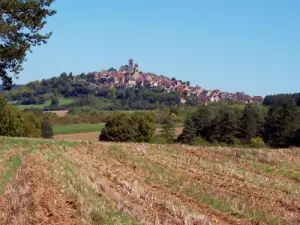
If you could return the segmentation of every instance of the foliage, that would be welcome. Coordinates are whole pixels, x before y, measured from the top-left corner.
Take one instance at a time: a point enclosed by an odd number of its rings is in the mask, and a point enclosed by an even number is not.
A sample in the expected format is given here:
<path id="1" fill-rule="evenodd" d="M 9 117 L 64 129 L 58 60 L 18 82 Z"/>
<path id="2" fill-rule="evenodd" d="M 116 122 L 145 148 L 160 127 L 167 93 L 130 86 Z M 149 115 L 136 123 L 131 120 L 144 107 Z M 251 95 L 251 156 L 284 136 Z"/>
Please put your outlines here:
<path id="1" fill-rule="evenodd" d="M 129 114 L 121 113 L 117 112 L 110 117 L 106 123 L 104 128 L 99 136 L 99 140 L 106 141 L 126 142 L 130 141 L 139 142 L 146 142 L 150 141 L 155 131 L 155 127 L 153 115 L 146 113 L 139 113 Z"/>
<path id="2" fill-rule="evenodd" d="M 136 112 L 131 115 L 131 119 L 133 122 L 132 126 L 135 126 L 135 132 L 134 141 L 139 142 L 149 142 L 152 137 L 154 133 L 156 128 L 154 122 L 154 115 L 150 113 L 148 113 Z"/>
<path id="3" fill-rule="evenodd" d="M 299 110 L 296 105 L 295 100 L 288 99 L 280 104 L 272 105 L 269 110 L 265 125 L 265 141 L 274 147 L 288 147 L 295 144 L 297 143 L 292 143 L 297 139 L 295 139 L 297 132 L 300 127 L 300 115 Z"/>
<path id="4" fill-rule="evenodd" d="M 266 145 L 261 137 L 254 137 L 252 138 L 251 138 L 250 142 L 250 146 L 254 148 L 265 148 L 266 146 Z"/>
<path id="5" fill-rule="evenodd" d="M 209 128 L 209 130 L 207 138 L 210 142 L 220 142 L 228 144 L 235 144 L 236 142 L 236 138 L 238 126 L 237 123 L 237 118 L 233 111 L 230 109 L 226 107 L 227 108 L 221 109 L 219 110 L 215 118 L 212 120 L 211 125 Z"/>
<path id="6" fill-rule="evenodd" d="M 36 117 L 34 113 L 30 112 L 24 112 L 23 115 L 23 123 L 24 137 L 32 137 L 30 138 L 37 137 L 41 137 L 41 124 L 40 120 Z"/>
<path id="7" fill-rule="evenodd" d="M 300 106 L 300 93 L 295 93 L 293 94 L 283 94 L 273 95 L 269 95 L 264 98 L 263 104 L 267 106 L 270 106 L 278 104 L 280 105 L 284 103 L 285 102 L 290 99 L 290 100 L 294 100 L 296 102 L 297 106 Z"/>
<path id="8" fill-rule="evenodd" d="M 188 116 L 184 124 L 184 128 L 182 133 L 179 136 L 177 140 L 178 141 L 185 144 L 191 144 L 194 139 L 195 137 L 196 139 L 196 135 L 197 129 L 195 123 L 192 118 L 192 116 Z"/>
<path id="9" fill-rule="evenodd" d="M 191 141 L 191 145 L 193 145 L 198 146 L 196 145 L 202 146 L 206 146 L 210 144 L 206 141 L 206 140 L 199 136 L 197 137 L 196 137 Z"/>
<path id="10" fill-rule="evenodd" d="M 60 98 L 53 98 L 51 101 L 51 106 L 58 106 L 60 104 L 59 99 Z"/>
<path id="11" fill-rule="evenodd" d="M 248 104 L 250 105 L 246 105 L 241 118 L 240 123 L 239 131 L 240 133 L 239 137 L 242 141 L 242 143 L 247 144 L 249 144 L 252 139 L 258 136 L 262 136 L 263 134 L 263 128 L 265 120 L 265 115 L 263 111 L 263 108 L 258 105 Z"/>
<path id="12" fill-rule="evenodd" d="M 48 120 L 46 119 L 42 121 L 41 125 L 41 129 L 42 137 L 45 138 L 49 139 L 53 138 L 53 130 L 51 122 Z"/>
<path id="13" fill-rule="evenodd" d="M 12 79 L 7 72 L 12 72 L 16 74 L 20 72 L 22 68 L 22 63 L 25 61 L 27 52 L 31 50 L 33 46 L 44 44 L 51 37 L 51 33 L 43 35 L 40 32 L 46 23 L 46 18 L 55 14 L 55 11 L 49 8 L 54 0 L 22 0 L 24 1 L 16 0 L 2 0 L 0 3 L 0 36 L 1 40 L 0 45 L 0 76 L 3 82 L 4 89 L 12 89 Z"/>
<path id="14" fill-rule="evenodd" d="M 23 136 L 23 121 L 22 117 L 21 112 L 16 109 L 16 108 L 9 106 L 4 98 L 0 96 L 0 135 L 3 136 Z"/>
<path id="15" fill-rule="evenodd" d="M 172 119 L 171 118 L 167 118 L 163 123 L 162 125 L 161 136 L 165 138 L 168 143 L 170 143 L 174 141 L 175 139 L 176 133 L 175 129 L 175 125 Z"/>

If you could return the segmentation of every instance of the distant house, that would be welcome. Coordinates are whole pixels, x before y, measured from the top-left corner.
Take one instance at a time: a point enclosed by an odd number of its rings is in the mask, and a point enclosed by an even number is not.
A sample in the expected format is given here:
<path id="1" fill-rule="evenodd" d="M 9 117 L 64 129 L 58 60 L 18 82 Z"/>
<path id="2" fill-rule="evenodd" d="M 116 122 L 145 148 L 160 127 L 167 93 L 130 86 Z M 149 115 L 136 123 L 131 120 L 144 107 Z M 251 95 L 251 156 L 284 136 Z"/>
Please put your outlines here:
<path id="1" fill-rule="evenodd" d="M 212 102 L 219 102 L 220 101 L 220 97 L 217 95 L 213 95 L 209 97 L 209 101 Z"/>
<path id="2" fill-rule="evenodd" d="M 246 103 L 250 103 L 252 99 L 249 95 L 245 95 L 244 93 L 240 93 L 236 95 L 235 95 L 234 99 L 238 101 L 241 101 Z"/>
<path id="3" fill-rule="evenodd" d="M 255 96 L 252 98 L 252 102 L 257 103 L 262 103 L 263 101 L 263 97 L 259 96 Z"/>
<path id="4" fill-rule="evenodd" d="M 197 96 L 197 101 L 200 103 L 208 103 L 210 99 L 209 97 L 205 96 L 199 96 L 198 98 Z"/>

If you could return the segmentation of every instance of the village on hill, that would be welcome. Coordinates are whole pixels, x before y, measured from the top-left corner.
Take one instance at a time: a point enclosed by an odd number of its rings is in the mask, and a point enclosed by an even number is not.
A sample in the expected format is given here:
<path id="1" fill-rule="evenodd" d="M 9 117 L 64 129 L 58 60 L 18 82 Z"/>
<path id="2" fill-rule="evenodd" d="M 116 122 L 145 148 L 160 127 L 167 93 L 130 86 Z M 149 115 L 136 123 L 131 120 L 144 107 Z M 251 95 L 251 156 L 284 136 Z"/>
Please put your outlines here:
<path id="1" fill-rule="evenodd" d="M 107 70 L 103 70 L 99 72 L 94 72 L 87 74 L 90 82 L 89 87 L 93 89 L 102 88 L 124 88 L 143 87 L 153 89 L 159 89 L 163 90 L 167 92 L 179 92 L 181 96 L 188 98 L 189 97 L 194 97 L 200 103 L 209 103 L 223 101 L 236 101 L 246 103 L 263 103 L 263 97 L 259 96 L 250 96 L 242 92 L 231 93 L 227 92 L 223 92 L 218 89 L 212 90 L 208 90 L 199 86 L 191 86 L 189 81 L 185 81 L 179 80 L 162 75 L 157 75 L 153 73 L 145 73 L 140 70 L 139 64 L 135 63 L 133 59 L 129 59 L 128 65 L 122 65 L 118 70 L 111 68 Z M 185 99 L 183 97 L 180 102 L 185 103 Z"/>

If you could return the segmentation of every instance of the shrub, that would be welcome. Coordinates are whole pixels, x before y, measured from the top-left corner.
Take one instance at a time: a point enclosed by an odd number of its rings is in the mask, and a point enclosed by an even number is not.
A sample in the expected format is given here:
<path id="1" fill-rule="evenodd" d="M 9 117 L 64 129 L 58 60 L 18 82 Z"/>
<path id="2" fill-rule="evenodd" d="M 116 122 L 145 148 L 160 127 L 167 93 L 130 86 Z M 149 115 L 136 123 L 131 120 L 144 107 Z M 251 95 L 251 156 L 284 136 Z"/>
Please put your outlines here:
<path id="1" fill-rule="evenodd" d="M 122 113 L 116 113 L 110 117 L 106 123 L 104 128 L 103 128 L 99 137 L 99 140 L 104 141 L 125 142 L 132 141 L 134 140 L 135 132 L 133 125 L 132 127 L 133 122 L 130 116 L 126 114 Z"/>
<path id="2" fill-rule="evenodd" d="M 168 144 L 168 140 L 164 137 L 160 135 L 156 135 L 154 136 L 153 136 L 149 142 L 149 143 L 154 144 Z"/>
<path id="3" fill-rule="evenodd" d="M 176 133 L 175 131 L 175 127 L 174 123 L 171 118 L 167 118 L 163 123 L 162 125 L 161 136 L 165 138 L 169 144 L 175 140 Z"/>
<path id="4" fill-rule="evenodd" d="M 204 146 L 208 146 L 209 144 L 206 140 L 199 136 L 195 137 L 191 142 L 191 145 L 195 145 L 198 146 L 196 145 Z"/>
<path id="5" fill-rule="evenodd" d="M 41 124 L 37 117 L 35 116 L 33 112 L 25 112 L 23 115 L 23 125 L 24 137 L 41 137 Z"/>
<path id="6" fill-rule="evenodd" d="M 106 121 L 105 127 L 101 132 L 100 137 L 99 135 L 99 140 L 104 141 L 127 142 L 146 142 L 150 141 L 155 131 L 155 128 L 153 116 L 149 113 L 135 113 L 131 115 L 123 113 L 116 113 L 109 117 L 107 123 Z"/>
<path id="7" fill-rule="evenodd" d="M 8 105 L 5 99 L 1 96 L 0 97 L 0 135 L 18 137 L 23 136 L 23 121 L 22 116 L 20 111 L 15 108 Z"/>
<path id="8" fill-rule="evenodd" d="M 250 146 L 254 148 L 265 148 L 266 146 L 266 145 L 261 137 L 254 137 L 256 138 L 252 138 L 250 142 Z"/>
<path id="9" fill-rule="evenodd" d="M 53 136 L 53 129 L 51 124 L 49 120 L 43 120 L 41 124 L 41 129 L 42 137 L 44 138 L 51 139 Z"/>

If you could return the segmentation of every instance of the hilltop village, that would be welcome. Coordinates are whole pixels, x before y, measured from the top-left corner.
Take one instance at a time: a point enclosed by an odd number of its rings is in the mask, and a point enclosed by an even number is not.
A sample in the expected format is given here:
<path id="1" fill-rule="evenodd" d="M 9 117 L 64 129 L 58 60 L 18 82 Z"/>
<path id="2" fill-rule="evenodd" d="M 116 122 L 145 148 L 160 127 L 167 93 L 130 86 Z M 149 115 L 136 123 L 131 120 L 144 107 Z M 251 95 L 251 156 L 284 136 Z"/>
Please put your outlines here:
<path id="1" fill-rule="evenodd" d="M 218 89 L 212 90 L 208 90 L 199 86 L 191 86 L 189 81 L 185 81 L 179 80 L 162 75 L 157 75 L 153 73 L 145 73 L 140 70 L 139 64 L 135 63 L 133 59 L 129 59 L 128 64 L 126 65 L 122 65 L 118 70 L 111 68 L 107 70 L 103 70 L 99 72 L 93 72 L 88 74 L 89 82 L 90 82 L 89 87 L 93 89 L 102 88 L 122 88 L 143 87 L 153 89 L 159 89 L 163 90 L 167 92 L 179 92 L 182 97 L 182 103 L 185 102 L 184 98 L 194 97 L 199 103 L 207 103 L 223 101 L 237 101 L 245 103 L 263 103 L 263 97 L 259 96 L 250 96 L 242 92 L 238 92 L 234 93 L 224 92 Z"/>

